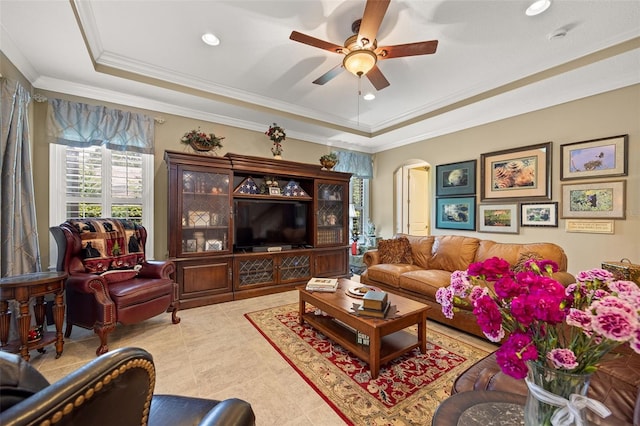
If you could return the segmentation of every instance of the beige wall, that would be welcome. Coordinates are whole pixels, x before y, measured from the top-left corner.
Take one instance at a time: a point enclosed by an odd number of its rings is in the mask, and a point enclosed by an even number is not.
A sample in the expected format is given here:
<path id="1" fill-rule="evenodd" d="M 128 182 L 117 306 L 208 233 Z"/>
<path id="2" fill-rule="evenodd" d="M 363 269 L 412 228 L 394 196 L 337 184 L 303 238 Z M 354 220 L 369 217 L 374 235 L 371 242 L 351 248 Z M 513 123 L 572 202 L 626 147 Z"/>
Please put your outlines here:
<path id="1" fill-rule="evenodd" d="M 271 143 L 262 132 L 246 130 L 169 114 L 132 108 L 100 101 L 44 91 L 37 91 L 50 98 L 61 98 L 89 104 L 99 104 L 114 108 L 139 112 L 165 119 L 164 124 L 155 124 L 155 147 L 154 174 L 155 178 L 154 207 L 154 250 L 156 259 L 164 259 L 168 256 L 167 219 L 167 170 L 164 161 L 164 150 L 184 151 L 186 146 L 179 142 L 185 132 L 199 127 L 207 133 L 212 132 L 219 136 L 224 136 L 223 147 L 218 154 L 223 155 L 228 152 L 265 157 L 271 157 Z M 50 235 L 48 231 L 49 210 L 49 152 L 45 135 L 46 111 L 47 103 L 36 103 L 34 107 L 34 143 L 36 147 L 34 158 L 36 172 L 34 176 L 39 233 L 43 270 L 56 260 L 49 258 L 49 239 Z M 283 157 L 287 160 L 317 164 L 320 156 L 329 152 L 330 148 L 323 145 L 296 140 L 288 137 L 283 144 Z M 265 132 L 271 123 L 265 123 Z M 285 123 L 277 123 L 286 127 Z M 274 121 L 278 122 L 275 116 Z"/>
<path id="2" fill-rule="evenodd" d="M 459 234 L 505 242 L 554 242 L 565 248 L 569 261 L 569 271 L 574 272 L 600 266 L 602 260 L 619 260 L 627 257 L 635 263 L 640 263 L 640 85 L 618 90 L 507 119 L 379 153 L 375 157 L 374 177 L 372 188 L 372 217 L 380 236 L 387 238 L 393 234 L 393 209 L 388 200 L 393 191 L 393 172 L 409 159 L 421 159 L 431 164 L 431 190 L 435 191 L 435 166 L 455 162 L 476 159 L 483 153 L 553 141 L 552 170 L 552 201 L 561 201 L 560 164 L 560 145 L 575 142 L 629 133 L 629 176 L 610 180 L 624 179 L 627 183 L 626 220 L 615 220 L 615 234 L 569 233 L 565 231 L 565 220 L 559 219 L 559 228 L 543 228 L 521 227 L 518 234 L 481 233 L 466 231 L 435 229 L 435 217 L 432 205 L 432 234 Z"/>

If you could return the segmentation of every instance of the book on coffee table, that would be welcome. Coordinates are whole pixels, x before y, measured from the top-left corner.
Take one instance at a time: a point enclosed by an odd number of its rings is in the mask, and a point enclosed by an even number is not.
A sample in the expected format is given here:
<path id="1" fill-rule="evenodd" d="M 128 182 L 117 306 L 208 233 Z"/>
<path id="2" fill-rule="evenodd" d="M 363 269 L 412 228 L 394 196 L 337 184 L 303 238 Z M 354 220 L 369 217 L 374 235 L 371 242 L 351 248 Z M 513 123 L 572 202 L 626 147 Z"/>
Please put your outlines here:
<path id="1" fill-rule="evenodd" d="M 365 293 L 362 299 L 363 303 L 362 305 L 364 309 L 382 311 L 387 307 L 388 299 L 387 293 L 382 291 L 369 291 Z"/>
<path id="2" fill-rule="evenodd" d="M 362 306 L 359 307 L 357 312 L 359 316 L 365 316 L 379 318 L 385 318 L 387 314 L 389 311 L 390 306 L 390 302 L 386 302 L 385 308 L 381 310 L 373 309 L 367 309 Z"/>
<path id="3" fill-rule="evenodd" d="M 313 291 L 336 292 L 338 285 L 338 280 L 330 278 L 311 278 L 308 282 L 306 286 L 306 291 Z"/>

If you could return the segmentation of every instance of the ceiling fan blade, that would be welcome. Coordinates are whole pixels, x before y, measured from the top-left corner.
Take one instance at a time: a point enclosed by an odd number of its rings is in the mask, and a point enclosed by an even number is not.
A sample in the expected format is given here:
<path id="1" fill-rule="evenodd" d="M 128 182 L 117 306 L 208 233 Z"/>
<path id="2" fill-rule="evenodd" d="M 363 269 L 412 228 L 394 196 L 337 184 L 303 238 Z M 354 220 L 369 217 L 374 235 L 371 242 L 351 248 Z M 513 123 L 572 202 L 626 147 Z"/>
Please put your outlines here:
<path id="1" fill-rule="evenodd" d="M 293 30 L 289 38 L 292 40 L 315 47 L 329 51 L 335 53 L 342 53 L 343 47 L 335 44 L 318 39 L 314 37 L 303 34 Z"/>
<path id="2" fill-rule="evenodd" d="M 379 28 L 391 0 L 367 0 L 360 26 L 358 34 L 358 40 L 367 39 L 371 44 L 375 40 Z"/>
<path id="3" fill-rule="evenodd" d="M 391 84 L 388 81 L 384 76 L 376 64 L 366 75 L 375 88 L 375 89 L 379 91 L 385 88 Z"/>
<path id="4" fill-rule="evenodd" d="M 435 53 L 439 42 L 436 39 L 431 41 L 418 42 L 398 45 L 378 47 L 375 51 L 379 59 L 387 59 L 401 57 L 431 54 Z"/>
<path id="5" fill-rule="evenodd" d="M 314 81 L 313 82 L 314 84 L 323 85 L 341 73 L 344 69 L 343 65 L 341 64 L 338 65 L 321 76 Z"/>

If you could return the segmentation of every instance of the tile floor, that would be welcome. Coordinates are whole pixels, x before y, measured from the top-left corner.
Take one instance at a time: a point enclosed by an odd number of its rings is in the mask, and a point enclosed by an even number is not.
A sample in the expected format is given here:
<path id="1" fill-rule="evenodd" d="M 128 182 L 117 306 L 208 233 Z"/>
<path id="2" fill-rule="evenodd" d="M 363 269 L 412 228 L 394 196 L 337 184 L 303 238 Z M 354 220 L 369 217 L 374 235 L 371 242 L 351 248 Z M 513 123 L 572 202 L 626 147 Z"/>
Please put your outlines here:
<path id="1" fill-rule="evenodd" d="M 109 338 L 109 347 L 113 349 L 128 346 L 142 347 L 153 355 L 157 373 L 156 393 L 167 393 L 218 399 L 237 397 L 250 402 L 256 414 L 258 426 L 283 425 L 331 426 L 345 424 L 313 389 L 304 381 L 272 347 L 242 314 L 298 301 L 297 291 L 276 294 L 179 311 L 181 322 L 176 325 L 171 324 L 170 314 L 163 314 L 139 324 L 125 327 L 119 325 Z M 52 383 L 94 358 L 99 341 L 92 331 L 74 327 L 70 337 L 66 339 L 63 355 L 55 360 L 55 348 L 51 345 L 44 354 L 31 351 L 31 363 Z M 464 336 L 464 340 L 487 350 L 496 349 L 493 344 L 429 321 L 428 326 L 448 334 Z"/>

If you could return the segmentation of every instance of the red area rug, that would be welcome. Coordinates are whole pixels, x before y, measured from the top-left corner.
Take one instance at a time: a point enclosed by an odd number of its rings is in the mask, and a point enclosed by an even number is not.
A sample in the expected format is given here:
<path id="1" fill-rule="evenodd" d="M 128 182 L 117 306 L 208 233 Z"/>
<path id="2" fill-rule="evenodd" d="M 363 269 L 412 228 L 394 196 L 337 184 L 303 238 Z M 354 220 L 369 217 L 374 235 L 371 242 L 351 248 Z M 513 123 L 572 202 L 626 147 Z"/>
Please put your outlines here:
<path id="1" fill-rule="evenodd" d="M 301 326 L 298 321 L 297 303 L 246 314 L 244 315 L 302 377 L 307 381 L 348 424 L 356 425 L 407 424 L 423 425 L 430 424 L 432 415 L 440 401 L 449 396 L 453 381 L 461 372 L 486 355 L 486 351 L 427 328 L 427 352 L 423 355 L 417 349 L 382 366 L 378 379 L 371 380 L 368 365 L 306 324 Z M 407 329 L 416 333 L 415 327 Z"/>

